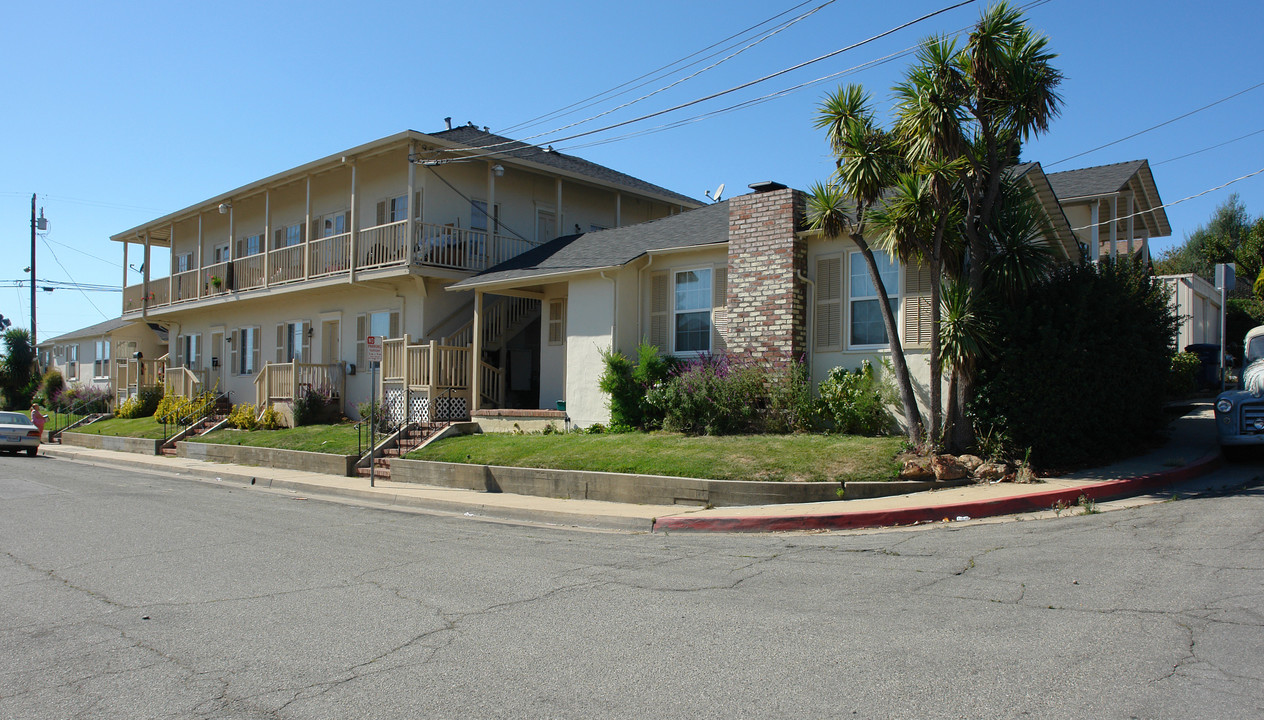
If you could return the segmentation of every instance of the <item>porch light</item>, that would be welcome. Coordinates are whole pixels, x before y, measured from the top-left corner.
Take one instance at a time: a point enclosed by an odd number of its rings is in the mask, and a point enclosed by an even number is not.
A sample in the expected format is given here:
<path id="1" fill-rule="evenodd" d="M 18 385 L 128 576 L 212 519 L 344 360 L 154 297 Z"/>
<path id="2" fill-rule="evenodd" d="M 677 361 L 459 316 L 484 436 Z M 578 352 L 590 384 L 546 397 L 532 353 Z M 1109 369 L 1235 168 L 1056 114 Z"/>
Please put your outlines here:
<path id="1" fill-rule="evenodd" d="M 231 202 L 224 202 L 219 204 L 218 209 L 218 213 L 222 215 L 227 213 L 232 207 Z"/>
<path id="2" fill-rule="evenodd" d="M 496 177 L 503 177 L 505 171 L 502 165 L 498 164 L 492 166 L 491 170 Z"/>

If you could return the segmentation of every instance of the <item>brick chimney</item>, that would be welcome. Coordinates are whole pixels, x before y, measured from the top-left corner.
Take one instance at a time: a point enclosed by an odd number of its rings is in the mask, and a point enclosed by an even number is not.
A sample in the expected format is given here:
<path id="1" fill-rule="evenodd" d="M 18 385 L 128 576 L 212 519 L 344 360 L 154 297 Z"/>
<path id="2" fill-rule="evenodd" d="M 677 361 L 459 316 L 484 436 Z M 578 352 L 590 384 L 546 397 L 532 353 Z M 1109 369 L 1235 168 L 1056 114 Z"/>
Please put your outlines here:
<path id="1" fill-rule="evenodd" d="M 751 184 L 752 193 L 730 199 L 727 290 L 727 350 L 780 364 L 792 359 L 803 359 L 806 349 L 806 288 L 797 275 L 806 273 L 807 257 L 806 244 L 794 234 L 803 227 L 804 197 L 801 192 L 773 182 Z"/>

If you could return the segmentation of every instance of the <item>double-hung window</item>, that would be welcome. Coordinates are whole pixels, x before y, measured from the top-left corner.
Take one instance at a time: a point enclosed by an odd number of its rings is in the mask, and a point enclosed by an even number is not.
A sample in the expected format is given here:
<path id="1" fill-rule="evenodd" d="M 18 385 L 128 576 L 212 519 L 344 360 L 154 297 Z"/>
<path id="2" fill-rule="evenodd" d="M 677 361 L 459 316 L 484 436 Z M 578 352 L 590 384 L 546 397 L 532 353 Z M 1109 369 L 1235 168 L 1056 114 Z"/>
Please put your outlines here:
<path id="1" fill-rule="evenodd" d="M 110 348 L 110 340 L 98 340 L 95 344 L 94 377 L 98 378 L 107 377 L 109 372 Z"/>
<path id="2" fill-rule="evenodd" d="M 184 367 L 194 370 L 200 369 L 200 334 L 190 334 L 183 336 L 182 358 Z"/>
<path id="3" fill-rule="evenodd" d="M 674 337 L 674 352 L 679 353 L 703 353 L 711 351 L 711 312 L 712 292 L 711 288 L 712 272 L 710 268 L 696 269 L 674 272 L 674 317 L 673 321 Z"/>
<path id="4" fill-rule="evenodd" d="M 872 281 L 867 264 L 861 252 L 851 252 L 849 258 L 849 290 L 848 297 L 849 343 L 850 347 L 881 346 L 889 343 L 881 313 L 879 295 Z M 887 294 L 885 299 L 893 313 L 898 314 L 898 295 L 899 267 L 886 252 L 876 251 L 874 255 L 882 282 Z"/>
<path id="5" fill-rule="evenodd" d="M 232 352 L 236 355 L 236 369 L 239 375 L 252 375 L 258 370 L 259 342 L 259 327 L 244 327 L 236 331 L 236 342 Z"/>

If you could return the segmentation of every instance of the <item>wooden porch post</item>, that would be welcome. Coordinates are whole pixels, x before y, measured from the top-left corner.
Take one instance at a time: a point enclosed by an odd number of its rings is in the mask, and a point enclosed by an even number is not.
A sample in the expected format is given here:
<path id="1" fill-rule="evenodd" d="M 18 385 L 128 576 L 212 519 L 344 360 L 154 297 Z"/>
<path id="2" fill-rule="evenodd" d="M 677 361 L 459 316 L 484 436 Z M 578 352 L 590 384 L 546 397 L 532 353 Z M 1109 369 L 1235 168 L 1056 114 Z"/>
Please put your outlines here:
<path id="1" fill-rule="evenodd" d="M 143 236 L 144 244 L 143 266 L 142 307 L 142 317 L 148 317 L 150 285 L 150 262 L 151 258 L 149 233 L 146 231 Z"/>
<path id="2" fill-rule="evenodd" d="M 306 190 L 304 232 L 303 237 L 303 260 L 302 262 L 304 279 L 308 279 L 310 272 L 310 247 L 312 232 L 311 176 L 309 173 L 305 179 Z"/>
<path id="3" fill-rule="evenodd" d="M 438 356 L 438 342 L 432 339 L 429 344 L 428 366 L 427 400 L 430 419 L 432 422 L 436 420 L 437 404 L 439 363 Z"/>
<path id="4" fill-rule="evenodd" d="M 272 240 L 271 218 L 270 211 L 270 190 L 265 190 L 265 224 L 261 247 L 263 254 L 263 283 L 264 287 L 268 287 L 270 283 L 270 244 Z"/>
<path id="5" fill-rule="evenodd" d="M 481 406 L 481 368 L 482 332 L 483 292 L 475 289 L 474 310 L 470 351 L 469 373 L 470 371 L 469 386 L 471 395 L 470 402 L 471 413 L 479 410 Z"/>
<path id="6" fill-rule="evenodd" d="M 348 243 L 349 253 L 349 274 L 348 281 L 353 284 L 355 280 L 355 271 L 357 259 L 356 255 L 359 224 L 359 214 L 357 206 L 357 165 L 354 158 L 351 162 L 350 216 L 350 235 Z"/>
<path id="7" fill-rule="evenodd" d="M 174 279 L 175 271 L 178 267 L 176 260 L 175 249 L 174 226 L 174 222 L 169 225 L 169 265 L 170 267 L 168 285 L 168 301 L 173 303 L 176 298 L 176 289 Z"/>
<path id="8" fill-rule="evenodd" d="M 411 265 L 413 261 L 413 251 L 415 228 L 415 219 L 418 209 L 414 207 L 416 191 L 416 166 L 413 160 L 416 150 L 416 141 L 410 141 L 408 148 L 407 196 L 405 201 L 406 215 L 404 250 L 407 265 Z M 406 353 L 407 341 L 404 345 Z"/>
<path id="9" fill-rule="evenodd" d="M 1090 260 L 1095 265 L 1099 263 L 1100 255 L 1099 226 L 1099 209 L 1100 201 L 1094 198 L 1090 212 Z"/>

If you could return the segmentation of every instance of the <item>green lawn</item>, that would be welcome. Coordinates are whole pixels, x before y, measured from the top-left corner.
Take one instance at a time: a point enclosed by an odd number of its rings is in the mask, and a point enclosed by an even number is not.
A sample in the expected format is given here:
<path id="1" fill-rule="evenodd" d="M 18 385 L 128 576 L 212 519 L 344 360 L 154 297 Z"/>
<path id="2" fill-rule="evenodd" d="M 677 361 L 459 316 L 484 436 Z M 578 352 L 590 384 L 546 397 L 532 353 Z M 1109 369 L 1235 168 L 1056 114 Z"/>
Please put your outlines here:
<path id="1" fill-rule="evenodd" d="M 165 438 L 163 425 L 151 417 L 124 419 L 116 418 L 107 418 L 75 429 L 70 432 L 103 435 L 154 439 L 161 439 Z M 174 426 L 168 426 L 168 431 L 174 431 Z"/>
<path id="2" fill-rule="evenodd" d="M 901 437 L 875 438 L 815 435 L 692 437 L 668 433 L 621 433 L 597 435 L 567 434 L 543 435 L 482 434 L 444 439 L 407 455 L 409 459 L 505 466 L 600 471 L 735 480 L 802 481 L 894 480 L 898 467 L 893 457 L 902 449 Z"/>
<path id="3" fill-rule="evenodd" d="M 345 455 L 357 455 L 357 432 L 354 424 L 335 425 L 311 425 L 288 429 L 247 431 L 234 429 L 224 429 L 208 434 L 189 439 L 189 442 L 276 448 Z M 367 433 L 364 438 L 367 450 Z"/>

